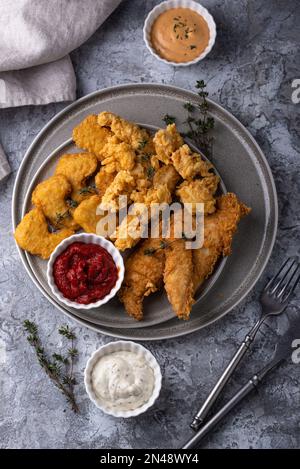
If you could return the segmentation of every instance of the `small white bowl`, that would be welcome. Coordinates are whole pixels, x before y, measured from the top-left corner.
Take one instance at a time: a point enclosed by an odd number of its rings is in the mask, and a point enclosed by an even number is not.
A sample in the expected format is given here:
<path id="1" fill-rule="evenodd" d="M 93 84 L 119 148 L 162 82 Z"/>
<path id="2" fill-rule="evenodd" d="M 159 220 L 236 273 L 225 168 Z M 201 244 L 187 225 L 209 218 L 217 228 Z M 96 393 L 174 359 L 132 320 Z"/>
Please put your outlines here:
<path id="1" fill-rule="evenodd" d="M 162 377 L 159 365 L 157 361 L 150 351 L 141 345 L 131 341 L 117 341 L 115 342 L 111 342 L 97 349 L 88 360 L 84 373 L 84 381 L 87 393 L 92 402 L 105 413 L 115 417 L 128 418 L 137 416 L 147 411 L 151 407 L 152 407 L 159 395 L 161 389 Z M 147 403 L 140 407 L 134 410 L 122 411 L 116 411 L 104 406 L 99 400 L 95 394 L 92 385 L 92 379 L 91 377 L 93 369 L 98 360 L 104 356 L 109 355 L 114 352 L 119 352 L 122 351 L 128 351 L 133 352 L 138 355 L 143 356 L 148 365 L 152 368 L 154 375 L 154 386 L 152 394 Z"/>
<path id="2" fill-rule="evenodd" d="M 198 63 L 200 61 L 210 52 L 215 42 L 216 36 L 216 26 L 213 18 L 206 8 L 194 1 L 190 0 L 168 0 L 159 4 L 150 11 L 145 21 L 143 31 L 144 40 L 150 53 L 160 61 L 172 66 L 187 66 Z M 209 42 L 205 50 L 196 58 L 188 62 L 180 62 L 180 63 L 169 61 L 159 56 L 155 49 L 152 47 L 151 40 L 151 30 L 154 22 L 159 15 L 172 8 L 188 8 L 196 12 L 204 18 L 207 23 L 209 30 Z"/>
<path id="3" fill-rule="evenodd" d="M 111 242 L 100 236 L 86 233 L 79 233 L 71 236 L 63 240 L 55 249 L 52 253 L 48 262 L 47 271 L 47 280 L 52 292 L 60 302 L 61 302 L 72 308 L 89 310 L 95 308 L 97 308 L 106 303 L 115 296 L 117 292 L 120 288 L 124 278 L 124 264 L 122 256 L 118 250 Z M 112 257 L 118 269 L 118 278 L 116 283 L 110 292 L 110 293 L 100 300 L 89 304 L 80 304 L 70 300 L 63 296 L 63 295 L 57 287 L 54 280 L 53 273 L 53 264 L 58 255 L 62 253 L 69 245 L 75 242 L 92 243 L 100 246 L 107 250 Z"/>

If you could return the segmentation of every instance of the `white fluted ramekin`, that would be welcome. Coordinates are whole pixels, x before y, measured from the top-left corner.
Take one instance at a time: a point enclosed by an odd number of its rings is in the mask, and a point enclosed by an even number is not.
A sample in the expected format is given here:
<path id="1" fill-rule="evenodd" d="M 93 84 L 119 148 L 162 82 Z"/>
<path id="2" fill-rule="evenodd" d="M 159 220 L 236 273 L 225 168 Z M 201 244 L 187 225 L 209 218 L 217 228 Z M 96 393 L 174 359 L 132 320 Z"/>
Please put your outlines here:
<path id="1" fill-rule="evenodd" d="M 48 262 L 47 271 L 47 277 L 48 283 L 52 292 L 59 301 L 72 308 L 89 310 L 95 308 L 97 308 L 106 303 L 115 296 L 117 292 L 120 288 L 124 278 L 124 266 L 123 259 L 119 251 L 111 242 L 100 236 L 87 233 L 80 233 L 71 236 L 63 240 L 55 249 L 52 253 Z M 118 278 L 116 283 L 108 295 L 94 303 L 85 304 L 81 304 L 72 301 L 63 296 L 62 292 L 56 286 L 53 275 L 53 265 L 56 258 L 70 245 L 75 242 L 82 242 L 87 244 L 91 243 L 96 244 L 104 248 L 112 257 L 118 269 Z"/>
<path id="2" fill-rule="evenodd" d="M 215 42 L 216 36 L 216 26 L 213 18 L 206 8 L 194 1 L 190 0 L 168 0 L 159 4 L 150 11 L 145 21 L 143 31 L 144 40 L 148 49 L 152 55 L 162 62 L 163 62 L 169 65 L 178 66 L 188 66 L 197 63 L 206 57 L 211 50 Z M 196 58 L 188 62 L 175 62 L 169 61 L 159 56 L 155 49 L 152 47 L 151 38 L 151 30 L 154 22 L 160 14 L 167 10 L 171 9 L 173 8 L 188 8 L 196 12 L 206 20 L 209 30 L 209 42 L 205 50 Z"/>
<path id="3" fill-rule="evenodd" d="M 105 413 L 115 417 L 128 418 L 137 416 L 147 411 L 154 404 L 158 397 L 161 389 L 162 377 L 159 365 L 152 353 L 140 344 L 130 341 L 117 341 L 115 342 L 111 342 L 97 349 L 88 360 L 84 373 L 84 381 L 87 393 L 92 402 Z M 96 396 L 92 386 L 92 372 L 94 367 L 100 358 L 115 352 L 119 352 L 122 351 L 129 351 L 141 356 L 143 356 L 147 364 L 152 368 L 154 375 L 154 386 L 152 394 L 148 402 L 134 410 L 122 411 L 117 411 L 103 405 Z"/>

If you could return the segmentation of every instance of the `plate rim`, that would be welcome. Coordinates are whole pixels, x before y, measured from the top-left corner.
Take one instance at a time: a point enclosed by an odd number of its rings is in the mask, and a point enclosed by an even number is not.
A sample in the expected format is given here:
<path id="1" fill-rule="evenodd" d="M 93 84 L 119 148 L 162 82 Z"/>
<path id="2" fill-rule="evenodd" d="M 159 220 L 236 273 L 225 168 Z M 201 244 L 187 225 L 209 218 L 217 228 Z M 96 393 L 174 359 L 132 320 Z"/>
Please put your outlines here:
<path id="1" fill-rule="evenodd" d="M 263 272 L 269 260 L 272 253 L 277 234 L 278 226 L 278 197 L 275 183 L 272 172 L 266 157 L 255 139 L 245 126 L 230 112 L 219 104 L 212 100 L 208 99 L 221 114 L 225 115 L 239 128 L 246 134 L 249 140 L 259 154 L 263 163 L 270 182 L 270 187 L 273 198 L 273 222 L 274 226 L 269 243 L 269 247 L 255 278 L 246 288 L 242 295 L 228 308 L 225 309 L 217 318 L 213 318 L 204 324 L 199 326 L 193 330 L 187 330 L 177 331 L 171 335 L 167 333 L 158 337 L 148 335 L 142 338 L 139 337 L 133 332 L 142 330 L 142 328 L 136 329 L 129 329 L 129 334 L 124 334 L 119 329 L 113 330 L 110 329 L 106 330 L 105 326 L 96 327 L 82 319 L 78 318 L 68 311 L 65 310 L 48 295 L 44 290 L 28 264 L 25 255 L 15 241 L 16 246 L 22 262 L 31 279 L 44 296 L 57 308 L 69 317 L 88 328 L 111 337 L 145 341 L 154 340 L 165 340 L 183 336 L 207 327 L 222 318 L 237 306 L 246 297 L 256 284 Z M 131 83 L 111 86 L 97 90 L 82 97 L 76 100 L 54 115 L 40 131 L 39 131 L 26 151 L 17 173 L 13 188 L 11 211 L 13 231 L 16 227 L 16 206 L 17 190 L 22 171 L 28 160 L 33 149 L 39 140 L 48 130 L 55 121 L 58 120 L 82 103 L 104 93 L 128 90 L 128 88 L 134 88 L 139 89 L 152 88 L 153 92 L 158 88 L 173 91 L 175 95 L 179 93 L 184 93 L 189 95 L 195 99 L 197 95 L 195 92 L 179 87 L 171 85 L 156 83 L 145 83 Z M 152 325 L 146 328 L 150 333 Z"/>

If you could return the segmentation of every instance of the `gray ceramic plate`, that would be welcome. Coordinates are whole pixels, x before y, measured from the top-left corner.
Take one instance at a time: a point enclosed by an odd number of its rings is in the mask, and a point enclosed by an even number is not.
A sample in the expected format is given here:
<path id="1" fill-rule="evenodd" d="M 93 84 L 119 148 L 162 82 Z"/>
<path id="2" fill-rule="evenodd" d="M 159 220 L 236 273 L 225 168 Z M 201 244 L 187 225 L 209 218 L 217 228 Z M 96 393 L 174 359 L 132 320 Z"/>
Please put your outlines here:
<path id="1" fill-rule="evenodd" d="M 198 300 L 192 311 L 191 320 L 184 322 L 170 318 L 170 309 L 164 297 L 159 295 L 147 302 L 145 323 L 132 323 L 130 318 L 122 314 L 121 308 L 117 302 L 110 304 L 107 317 L 103 316 L 95 322 L 95 317 L 75 316 L 75 311 L 66 309 L 52 297 L 45 279 L 45 265 L 19 250 L 20 255 L 27 271 L 32 279 L 46 297 L 64 313 L 93 329 L 112 336 L 142 340 L 169 338 L 195 331 L 220 318 L 240 302 L 253 286 L 259 277 L 270 255 L 276 234 L 277 222 L 277 201 L 274 183 L 267 161 L 255 141 L 242 125 L 231 114 L 211 101 L 211 112 L 216 122 L 215 132 L 214 157 L 213 162 L 221 175 L 227 189 L 236 193 L 242 201 L 252 207 L 252 214 L 242 221 L 234 241 L 233 254 L 222 265 L 205 295 Z M 143 84 L 120 86 L 100 91 L 87 96 L 72 104 L 52 119 L 36 138 L 28 150 L 25 156 L 17 176 L 14 190 L 12 211 L 14 229 L 29 206 L 29 197 L 32 181 L 36 178 L 45 177 L 52 167 L 45 160 L 54 152 L 53 162 L 61 150 L 59 146 L 66 142 L 67 150 L 72 149 L 67 141 L 70 137 L 73 127 L 87 115 L 107 110 L 117 113 L 130 120 L 150 126 L 160 127 L 162 123 L 162 116 L 167 113 L 176 116 L 179 130 L 184 131 L 185 112 L 182 106 L 184 102 L 198 99 L 193 93 L 170 86 Z"/>
<path id="2" fill-rule="evenodd" d="M 144 309 L 144 317 L 143 321 L 136 321 L 126 313 L 123 306 L 116 298 L 97 309 L 89 310 L 81 310 L 68 307 L 60 302 L 61 306 L 76 316 L 93 324 L 107 327 L 132 328 L 146 327 L 164 322 L 172 319 L 174 315 L 164 292 L 160 291 L 145 300 Z M 33 191 L 37 184 L 54 174 L 55 167 L 59 158 L 65 153 L 75 153 L 80 151 L 75 145 L 71 138 L 63 143 L 46 158 L 32 179 L 27 191 L 24 201 L 22 217 L 32 208 L 31 200 Z M 29 266 L 36 276 L 44 289 L 48 289 L 46 270 L 47 261 L 43 260 L 38 257 L 25 253 Z M 209 292 L 220 275 L 225 264 L 226 258 L 219 264 L 210 278 L 205 283 L 198 293 L 196 299 L 201 293 L 201 299 Z M 219 186 L 219 193 L 225 193 L 226 189 L 222 180 Z M 145 126 L 153 134 L 158 128 L 151 126 Z M 190 141 L 189 143 L 194 151 L 199 151 Z M 54 298 L 53 294 L 49 289 L 49 294 Z M 125 256 L 129 254 L 127 250 Z M 218 174 L 217 170 L 214 171 Z"/>

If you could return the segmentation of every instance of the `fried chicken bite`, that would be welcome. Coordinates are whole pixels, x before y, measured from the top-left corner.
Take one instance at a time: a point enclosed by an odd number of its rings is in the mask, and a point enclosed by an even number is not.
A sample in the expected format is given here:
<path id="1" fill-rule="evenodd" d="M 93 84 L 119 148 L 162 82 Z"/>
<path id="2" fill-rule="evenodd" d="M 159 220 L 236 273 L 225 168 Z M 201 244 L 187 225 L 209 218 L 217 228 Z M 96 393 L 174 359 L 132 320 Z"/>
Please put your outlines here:
<path id="1" fill-rule="evenodd" d="M 126 120 L 115 114 L 111 112 L 103 112 L 98 115 L 98 124 L 102 127 L 108 127 L 111 131 L 119 140 L 128 144 L 135 150 L 144 150 L 142 151 L 147 152 L 152 149 L 150 136 L 146 130 L 141 128 L 135 124 Z M 146 147 L 149 143 L 150 148 Z"/>
<path id="2" fill-rule="evenodd" d="M 251 209 L 239 201 L 236 195 L 232 193 L 228 193 L 217 198 L 217 209 L 215 213 L 206 216 L 204 220 L 204 242 L 201 248 L 192 250 L 194 270 L 193 277 L 194 291 L 196 291 L 206 278 L 212 274 L 216 263 L 220 256 L 227 256 L 231 254 L 231 247 L 233 236 L 237 229 L 240 219 L 249 213 Z"/>
<path id="3" fill-rule="evenodd" d="M 72 191 L 71 198 L 79 203 L 84 199 L 92 195 L 94 191 L 86 187 L 87 179 L 93 175 L 97 169 L 98 163 L 96 156 L 90 153 L 76 153 L 74 154 L 66 154 L 61 157 L 58 162 L 55 171 L 55 175 L 64 175 L 72 185 Z"/>
<path id="4" fill-rule="evenodd" d="M 176 195 L 179 196 L 180 200 L 183 204 L 191 204 L 191 209 L 194 214 L 196 210 L 196 203 L 204 203 L 204 214 L 209 214 L 214 212 L 215 208 L 216 200 L 214 196 L 217 190 L 220 178 L 216 175 L 212 175 L 202 179 L 198 179 L 189 181 L 185 181 L 180 185 L 176 191 Z"/>
<path id="5" fill-rule="evenodd" d="M 66 228 L 54 233 L 50 233 L 48 229 L 47 221 L 41 209 L 37 207 L 28 212 L 21 221 L 17 227 L 14 235 L 18 246 L 34 255 L 38 255 L 43 259 L 48 259 L 58 244 L 64 239 L 74 234 L 73 230 Z"/>
<path id="6" fill-rule="evenodd" d="M 109 187 L 114 180 L 117 174 L 117 173 L 107 173 L 104 167 L 102 167 L 95 177 L 95 186 L 96 186 L 99 197 L 102 199 L 103 196 L 108 187 Z"/>
<path id="7" fill-rule="evenodd" d="M 183 179 L 190 179 L 196 176 L 206 177 L 211 175 L 210 171 L 213 167 L 211 164 L 203 160 L 199 154 L 193 152 L 188 145 L 184 144 L 179 149 L 172 153 L 171 159 L 176 170 L 181 175 Z"/>
<path id="8" fill-rule="evenodd" d="M 135 181 L 132 175 L 128 171 L 122 170 L 124 171 L 120 171 L 106 190 L 102 198 L 101 204 L 100 206 L 102 210 L 109 211 L 119 211 L 119 196 L 127 196 L 129 200 L 129 196 L 131 192 L 135 186 Z"/>
<path id="9" fill-rule="evenodd" d="M 127 170 L 129 171 L 133 169 L 135 165 L 135 161 L 136 157 L 135 152 L 129 144 L 125 142 L 119 142 L 116 137 L 111 137 L 103 148 L 101 152 L 102 157 L 101 162 L 105 168 L 106 172 L 113 173 L 123 170 Z"/>
<path id="10" fill-rule="evenodd" d="M 164 165 L 158 169 L 155 173 L 153 179 L 153 184 L 154 188 L 158 188 L 157 187 L 162 185 L 166 185 L 171 194 L 174 192 L 177 184 L 181 178 L 177 171 L 175 169 L 173 165 Z"/>
<path id="11" fill-rule="evenodd" d="M 32 194 L 32 203 L 41 209 L 46 217 L 55 228 L 69 228 L 75 230 L 79 228 L 78 224 L 74 220 L 72 214 L 73 210 L 67 199 L 70 197 L 72 190 L 72 186 L 65 176 L 59 174 L 49 178 L 37 185 Z"/>
<path id="12" fill-rule="evenodd" d="M 156 154 L 158 159 L 166 164 L 172 163 L 170 159 L 172 154 L 181 147 L 184 143 L 183 139 L 177 130 L 175 124 L 169 124 L 165 129 L 161 129 L 157 131 L 153 139 Z"/>
<path id="13" fill-rule="evenodd" d="M 89 115 L 77 126 L 73 130 L 73 139 L 77 147 L 81 148 L 90 152 L 96 155 L 98 159 L 102 160 L 102 155 L 101 151 L 106 144 L 109 138 L 113 135 L 111 131 L 105 127 L 101 127 L 97 122 L 97 115 Z"/>
<path id="14" fill-rule="evenodd" d="M 163 283 L 163 274 L 165 258 L 165 250 L 161 248 L 161 239 L 149 239 L 142 242 L 133 253 L 129 257 L 125 263 L 125 274 L 123 283 L 119 295 L 120 300 L 124 303 L 125 308 L 128 314 L 137 320 L 143 319 L 143 299 L 147 296 L 161 288 Z"/>

